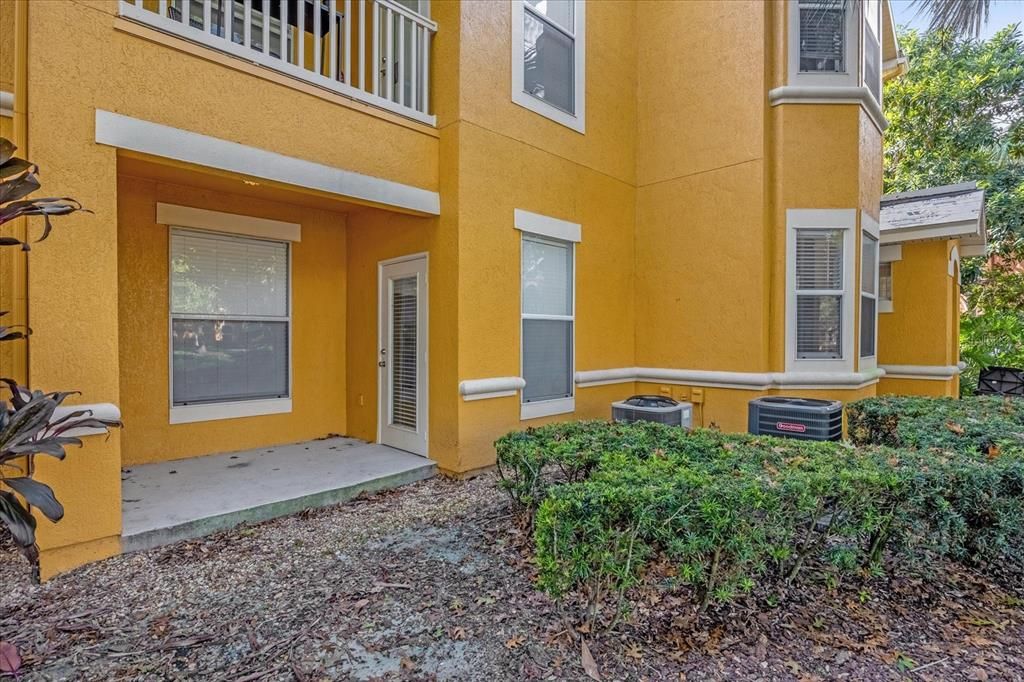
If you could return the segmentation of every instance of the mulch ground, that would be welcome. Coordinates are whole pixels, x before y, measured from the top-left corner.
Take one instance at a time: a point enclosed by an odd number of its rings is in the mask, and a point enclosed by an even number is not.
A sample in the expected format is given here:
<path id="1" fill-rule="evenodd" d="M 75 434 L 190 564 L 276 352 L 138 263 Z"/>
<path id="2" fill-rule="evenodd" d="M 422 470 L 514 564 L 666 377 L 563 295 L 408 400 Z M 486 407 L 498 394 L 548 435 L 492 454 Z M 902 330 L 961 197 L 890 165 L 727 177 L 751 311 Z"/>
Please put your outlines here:
<path id="1" fill-rule="evenodd" d="M 527 534 L 519 530 L 490 474 L 469 481 L 431 480 L 329 509 L 317 510 L 143 553 L 119 556 L 34 586 L 19 558 L 0 553 L 0 639 L 16 644 L 23 657 L 22 679 L 186 679 L 220 680 L 427 679 L 474 680 L 590 679 L 582 663 L 581 642 L 586 644 L 601 679 L 700 680 L 708 679 L 829 680 L 1019 680 L 1024 679 L 1024 593 L 1020 585 L 953 566 L 933 566 L 929 578 L 880 579 L 786 595 L 776 604 L 757 599 L 696 619 L 683 596 L 638 590 L 639 606 L 610 633 L 581 633 L 559 606 L 534 589 Z"/>

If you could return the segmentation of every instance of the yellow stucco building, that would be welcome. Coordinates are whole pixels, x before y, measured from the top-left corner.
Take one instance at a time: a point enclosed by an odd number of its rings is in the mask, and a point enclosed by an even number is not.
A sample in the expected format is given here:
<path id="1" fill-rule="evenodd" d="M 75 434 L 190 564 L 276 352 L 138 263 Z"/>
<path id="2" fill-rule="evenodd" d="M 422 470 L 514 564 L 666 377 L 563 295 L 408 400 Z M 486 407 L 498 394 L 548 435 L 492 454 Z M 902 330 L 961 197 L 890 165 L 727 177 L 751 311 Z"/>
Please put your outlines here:
<path id="1" fill-rule="evenodd" d="M 609 417 L 611 403 L 636 393 L 658 393 L 692 401 L 697 423 L 744 431 L 748 400 L 771 393 L 853 399 L 884 392 L 957 394 L 958 256 L 984 247 L 984 217 L 969 186 L 882 201 L 882 81 L 906 70 L 886 1 L 368 0 L 11 0 L 0 4 L 0 131 L 41 167 L 45 190 L 75 197 L 95 213 L 68 217 L 30 256 L 3 254 L 2 302 L 35 331 L 29 344 L 3 351 L 4 371 L 43 389 L 76 389 L 103 414 L 120 414 L 127 428 L 87 442 L 63 462 L 38 461 L 38 477 L 52 485 L 68 511 L 61 524 L 39 524 L 43 576 L 121 551 L 121 468 L 343 434 L 429 457 L 444 471 L 463 474 L 493 464 L 495 436 L 549 420 Z M 908 219 L 907 206 L 966 196 L 954 219 Z"/>

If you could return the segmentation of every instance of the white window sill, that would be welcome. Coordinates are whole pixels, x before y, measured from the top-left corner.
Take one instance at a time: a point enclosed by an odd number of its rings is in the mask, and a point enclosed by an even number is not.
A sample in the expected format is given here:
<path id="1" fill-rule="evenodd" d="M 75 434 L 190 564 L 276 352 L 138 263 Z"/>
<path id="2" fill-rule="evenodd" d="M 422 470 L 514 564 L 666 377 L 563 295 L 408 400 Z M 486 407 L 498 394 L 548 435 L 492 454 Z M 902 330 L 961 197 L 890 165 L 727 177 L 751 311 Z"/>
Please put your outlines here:
<path id="1" fill-rule="evenodd" d="M 585 124 L 581 115 L 571 114 L 525 92 L 512 91 L 512 102 L 581 134 L 585 134 Z"/>
<path id="2" fill-rule="evenodd" d="M 561 414 L 571 413 L 575 411 L 575 397 L 535 402 L 521 404 L 521 420 L 525 420 L 550 416 Z"/>
<path id="3" fill-rule="evenodd" d="M 169 420 L 170 424 L 178 424 L 287 413 L 292 413 L 292 398 L 277 398 L 272 399 L 176 406 L 170 408 Z"/>

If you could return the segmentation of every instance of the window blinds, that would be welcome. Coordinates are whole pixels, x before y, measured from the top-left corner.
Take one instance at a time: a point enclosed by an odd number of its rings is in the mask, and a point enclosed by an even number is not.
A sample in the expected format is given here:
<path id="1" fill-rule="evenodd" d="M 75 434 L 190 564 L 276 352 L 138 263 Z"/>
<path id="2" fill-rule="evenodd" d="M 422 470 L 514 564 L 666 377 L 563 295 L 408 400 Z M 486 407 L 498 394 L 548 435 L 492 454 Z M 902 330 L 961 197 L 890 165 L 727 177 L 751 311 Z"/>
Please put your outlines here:
<path id="1" fill-rule="evenodd" d="M 843 239 L 843 230 L 801 230 L 796 231 L 796 311 L 797 357 L 801 359 L 837 359 L 842 357 Z"/>
<path id="2" fill-rule="evenodd" d="M 573 336 L 574 313 L 573 296 L 573 249 L 571 244 L 524 235 L 522 243 L 522 355 L 523 377 L 526 383 L 523 393 L 523 402 L 529 402 L 558 399 L 572 396 Z"/>
<path id="3" fill-rule="evenodd" d="M 173 229 L 170 246 L 172 401 L 176 405 L 288 396 L 289 347 L 288 244 Z"/>
<path id="4" fill-rule="evenodd" d="M 846 15 L 845 0 L 802 3 L 799 10 L 800 34 L 800 72 L 823 72 L 840 73 L 845 71 L 845 27 Z"/>

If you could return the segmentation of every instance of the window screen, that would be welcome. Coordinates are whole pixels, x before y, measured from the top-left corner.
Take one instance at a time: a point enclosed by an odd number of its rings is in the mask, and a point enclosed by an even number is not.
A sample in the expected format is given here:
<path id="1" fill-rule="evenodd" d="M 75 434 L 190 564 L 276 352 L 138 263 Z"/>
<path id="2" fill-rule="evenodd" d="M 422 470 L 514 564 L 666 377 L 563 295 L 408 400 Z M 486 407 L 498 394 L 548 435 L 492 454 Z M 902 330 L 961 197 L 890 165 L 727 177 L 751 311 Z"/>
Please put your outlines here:
<path id="1" fill-rule="evenodd" d="M 526 385 L 523 391 L 523 403 L 572 397 L 573 339 L 574 310 L 573 301 L 573 244 L 524 235 L 522 243 L 521 293 L 522 303 L 522 353 L 523 375 Z"/>
<path id="2" fill-rule="evenodd" d="M 288 244 L 174 229 L 171 236 L 170 254 L 172 386 L 172 403 L 178 405 L 286 397 L 289 391 L 289 271 Z"/>
<path id="3" fill-rule="evenodd" d="M 879 265 L 879 300 L 883 301 L 892 302 L 893 298 L 893 285 L 892 262 L 886 262 Z"/>
<path id="4" fill-rule="evenodd" d="M 523 0 L 525 4 L 523 15 L 523 49 L 524 91 L 570 114 L 575 114 L 574 72 L 575 48 L 573 0 Z"/>
<path id="5" fill-rule="evenodd" d="M 876 351 L 875 347 L 877 316 L 877 308 L 878 288 L 876 282 L 878 275 L 878 239 L 864 231 L 862 241 L 861 266 L 861 299 L 860 322 L 860 357 L 873 357 Z"/>
<path id="6" fill-rule="evenodd" d="M 797 357 L 801 359 L 838 359 L 842 357 L 843 266 L 843 230 L 799 229 L 796 233 L 796 303 Z"/>
<path id="7" fill-rule="evenodd" d="M 800 43 L 799 68 L 800 72 L 841 73 L 846 71 L 845 60 L 846 0 L 817 0 L 809 2 L 801 2 L 799 10 L 799 37 Z"/>

